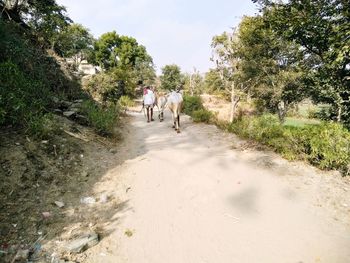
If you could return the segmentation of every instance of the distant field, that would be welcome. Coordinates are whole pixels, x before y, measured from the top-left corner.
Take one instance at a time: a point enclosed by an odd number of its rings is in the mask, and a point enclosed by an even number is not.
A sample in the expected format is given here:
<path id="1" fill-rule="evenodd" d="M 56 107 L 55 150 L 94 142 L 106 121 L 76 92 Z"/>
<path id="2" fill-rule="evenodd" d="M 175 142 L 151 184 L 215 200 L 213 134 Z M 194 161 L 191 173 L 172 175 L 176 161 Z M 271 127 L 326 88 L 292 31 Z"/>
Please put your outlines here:
<path id="1" fill-rule="evenodd" d="M 287 117 L 284 124 L 286 126 L 302 127 L 306 125 L 315 125 L 320 124 L 320 121 L 316 119 L 299 118 L 295 117 Z"/>

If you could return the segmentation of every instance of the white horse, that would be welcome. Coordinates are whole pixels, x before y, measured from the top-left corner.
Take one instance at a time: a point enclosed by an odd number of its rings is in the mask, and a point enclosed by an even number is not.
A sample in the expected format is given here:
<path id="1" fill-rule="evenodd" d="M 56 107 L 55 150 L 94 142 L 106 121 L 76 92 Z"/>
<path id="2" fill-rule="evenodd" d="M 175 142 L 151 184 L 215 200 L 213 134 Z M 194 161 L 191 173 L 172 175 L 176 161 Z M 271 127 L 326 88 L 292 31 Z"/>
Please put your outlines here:
<path id="1" fill-rule="evenodd" d="M 174 127 L 176 132 L 177 130 L 177 133 L 180 133 L 180 115 L 182 107 L 183 102 L 183 98 L 181 93 L 174 91 L 173 91 L 168 95 L 167 100 L 168 107 L 172 113 L 172 117 L 174 124 L 173 129 Z"/>

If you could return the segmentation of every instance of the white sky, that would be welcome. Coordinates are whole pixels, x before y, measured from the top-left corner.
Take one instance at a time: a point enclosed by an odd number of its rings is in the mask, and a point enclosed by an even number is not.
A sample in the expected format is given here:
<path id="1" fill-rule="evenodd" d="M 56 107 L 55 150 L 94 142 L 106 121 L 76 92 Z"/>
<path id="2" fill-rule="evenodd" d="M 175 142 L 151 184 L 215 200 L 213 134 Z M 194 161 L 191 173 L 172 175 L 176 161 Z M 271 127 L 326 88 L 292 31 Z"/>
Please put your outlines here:
<path id="1" fill-rule="evenodd" d="M 214 1 L 202 0 L 100 0 L 56 0 L 57 3 L 66 7 L 69 15 L 74 21 L 87 27 L 95 37 L 99 37 L 103 33 L 115 30 L 118 34 L 132 36 L 141 44 L 145 46 L 148 52 L 152 57 L 159 73 L 161 67 L 167 64 L 178 64 L 183 71 L 192 71 L 194 67 L 203 72 L 214 66 L 210 60 L 211 52 L 210 46 L 212 37 L 223 32 L 231 27 L 237 26 L 243 15 L 252 15 L 258 11 L 251 0 L 218 0 Z"/>

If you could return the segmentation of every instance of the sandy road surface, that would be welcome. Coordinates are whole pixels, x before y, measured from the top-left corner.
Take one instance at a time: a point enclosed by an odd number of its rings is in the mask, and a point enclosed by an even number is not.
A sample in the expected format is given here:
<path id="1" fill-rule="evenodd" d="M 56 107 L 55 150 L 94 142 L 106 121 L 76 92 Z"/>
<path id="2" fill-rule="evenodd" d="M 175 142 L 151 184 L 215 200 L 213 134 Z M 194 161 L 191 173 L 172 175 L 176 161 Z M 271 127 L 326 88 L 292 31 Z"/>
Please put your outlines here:
<path id="1" fill-rule="evenodd" d="M 300 169 L 277 157 L 268 160 L 250 153 L 232 149 L 233 136 L 219 131 L 213 126 L 192 124 L 188 119 L 183 118 L 182 133 L 177 135 L 170 127 L 169 115 L 164 123 L 155 122 L 147 123 L 142 115 L 134 114 L 128 138 L 124 144 L 124 153 L 130 155 L 130 159 L 109 172 L 106 176 L 105 184 L 99 187 L 115 192 L 127 208 L 116 214 L 112 229 L 116 229 L 96 246 L 89 250 L 87 262 L 173 263 L 246 263 L 301 263 L 321 262 L 328 263 L 350 263 L 350 230 L 347 210 L 338 216 L 335 204 L 328 204 L 322 198 L 327 196 L 327 200 L 337 200 L 335 196 L 346 196 L 348 186 L 337 179 L 331 180 L 326 176 L 314 174 L 314 168 Z M 330 188 L 340 187 L 343 192 L 332 193 Z"/>

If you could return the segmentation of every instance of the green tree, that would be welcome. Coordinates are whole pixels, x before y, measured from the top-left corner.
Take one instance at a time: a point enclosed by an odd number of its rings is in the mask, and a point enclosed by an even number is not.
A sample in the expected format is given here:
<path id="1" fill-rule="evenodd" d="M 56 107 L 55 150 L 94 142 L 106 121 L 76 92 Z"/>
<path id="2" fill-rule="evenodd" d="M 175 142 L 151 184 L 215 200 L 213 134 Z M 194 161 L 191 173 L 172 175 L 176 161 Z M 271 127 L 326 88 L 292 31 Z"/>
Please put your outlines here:
<path id="1" fill-rule="evenodd" d="M 149 61 L 145 60 L 146 61 L 140 61 L 136 62 L 135 69 L 135 75 L 136 73 L 138 83 L 142 83 L 146 85 L 154 85 L 156 80 L 156 74 L 153 63 L 151 58 L 151 56 Z"/>
<path id="2" fill-rule="evenodd" d="M 221 91 L 224 95 L 230 98 L 231 104 L 230 118 L 230 122 L 232 122 L 236 113 L 236 110 L 241 99 L 245 95 L 244 91 L 245 87 L 242 82 L 238 86 L 239 61 L 238 52 L 239 44 L 238 46 L 239 40 L 234 29 L 232 33 L 225 32 L 220 35 L 214 36 L 212 40 L 213 55 L 212 59 L 215 63 L 217 72 L 220 77 L 223 89 Z"/>
<path id="3" fill-rule="evenodd" d="M 278 112 L 280 120 L 283 122 L 287 111 L 290 105 L 301 100 L 305 95 L 301 81 L 303 76 L 302 72 L 297 63 L 300 59 L 301 55 L 299 46 L 281 37 L 273 31 L 263 16 L 257 16 L 253 17 L 244 17 L 239 26 L 238 35 L 237 54 L 239 61 L 239 70 L 238 77 L 240 81 L 249 84 L 248 87 L 251 94 L 261 102 L 263 107 L 274 112 Z"/>
<path id="4" fill-rule="evenodd" d="M 72 21 L 67 15 L 65 7 L 57 4 L 55 0 L 0 0 L 1 18 L 8 21 L 13 21 L 25 28 L 30 29 L 38 36 L 38 39 L 45 48 L 50 48 L 54 51 L 58 36 Z"/>
<path id="5" fill-rule="evenodd" d="M 94 40 L 92 35 L 90 34 L 88 29 L 81 25 L 73 23 L 64 29 L 59 36 L 56 46 L 56 52 L 63 57 L 68 58 L 73 57 L 75 61 L 75 66 L 77 67 L 79 63 L 82 59 L 87 58 L 90 53 L 91 53 Z"/>
<path id="6" fill-rule="evenodd" d="M 204 78 L 196 68 L 195 69 L 194 67 L 193 72 L 187 73 L 184 74 L 184 88 L 191 96 L 198 95 L 199 95 L 204 92 Z"/>
<path id="7" fill-rule="evenodd" d="M 161 88 L 165 90 L 174 90 L 182 86 L 183 82 L 183 76 L 182 76 L 180 67 L 177 65 L 173 64 L 171 65 L 167 65 L 162 68 L 162 75 L 160 76 L 161 84 Z"/>
<path id="8" fill-rule="evenodd" d="M 92 61 L 97 64 L 106 69 L 109 69 L 113 67 L 128 67 L 134 69 L 138 64 L 139 66 L 143 63 L 148 63 L 149 66 L 153 66 L 152 58 L 148 55 L 145 47 L 137 43 L 136 39 L 128 36 L 122 36 L 118 35 L 115 31 L 103 34 L 94 44 L 94 55 Z"/>
<path id="9" fill-rule="evenodd" d="M 350 66 L 350 25 L 349 21 L 350 13 L 350 2 L 342 0 L 310 0 L 268 1 L 253 1 L 259 3 L 262 11 L 268 22 L 276 33 L 286 39 L 294 42 L 302 46 L 303 56 L 299 63 L 304 64 L 308 77 L 307 85 L 313 98 L 316 102 L 323 102 L 331 104 L 335 112 L 335 118 L 339 121 L 343 121 L 350 125 L 350 80 L 349 76 Z"/>
<path id="10" fill-rule="evenodd" d="M 117 66 L 118 60 L 117 48 L 119 47 L 121 43 L 119 36 L 115 31 L 111 32 L 103 33 L 99 39 L 95 41 L 94 45 L 94 49 L 93 56 L 91 59 L 93 63 L 97 64 L 101 67 L 107 69 Z"/>
<path id="11" fill-rule="evenodd" d="M 207 72 L 206 73 L 204 79 L 204 88 L 207 93 L 221 93 L 224 89 L 224 84 L 217 69 L 211 69 Z"/>

